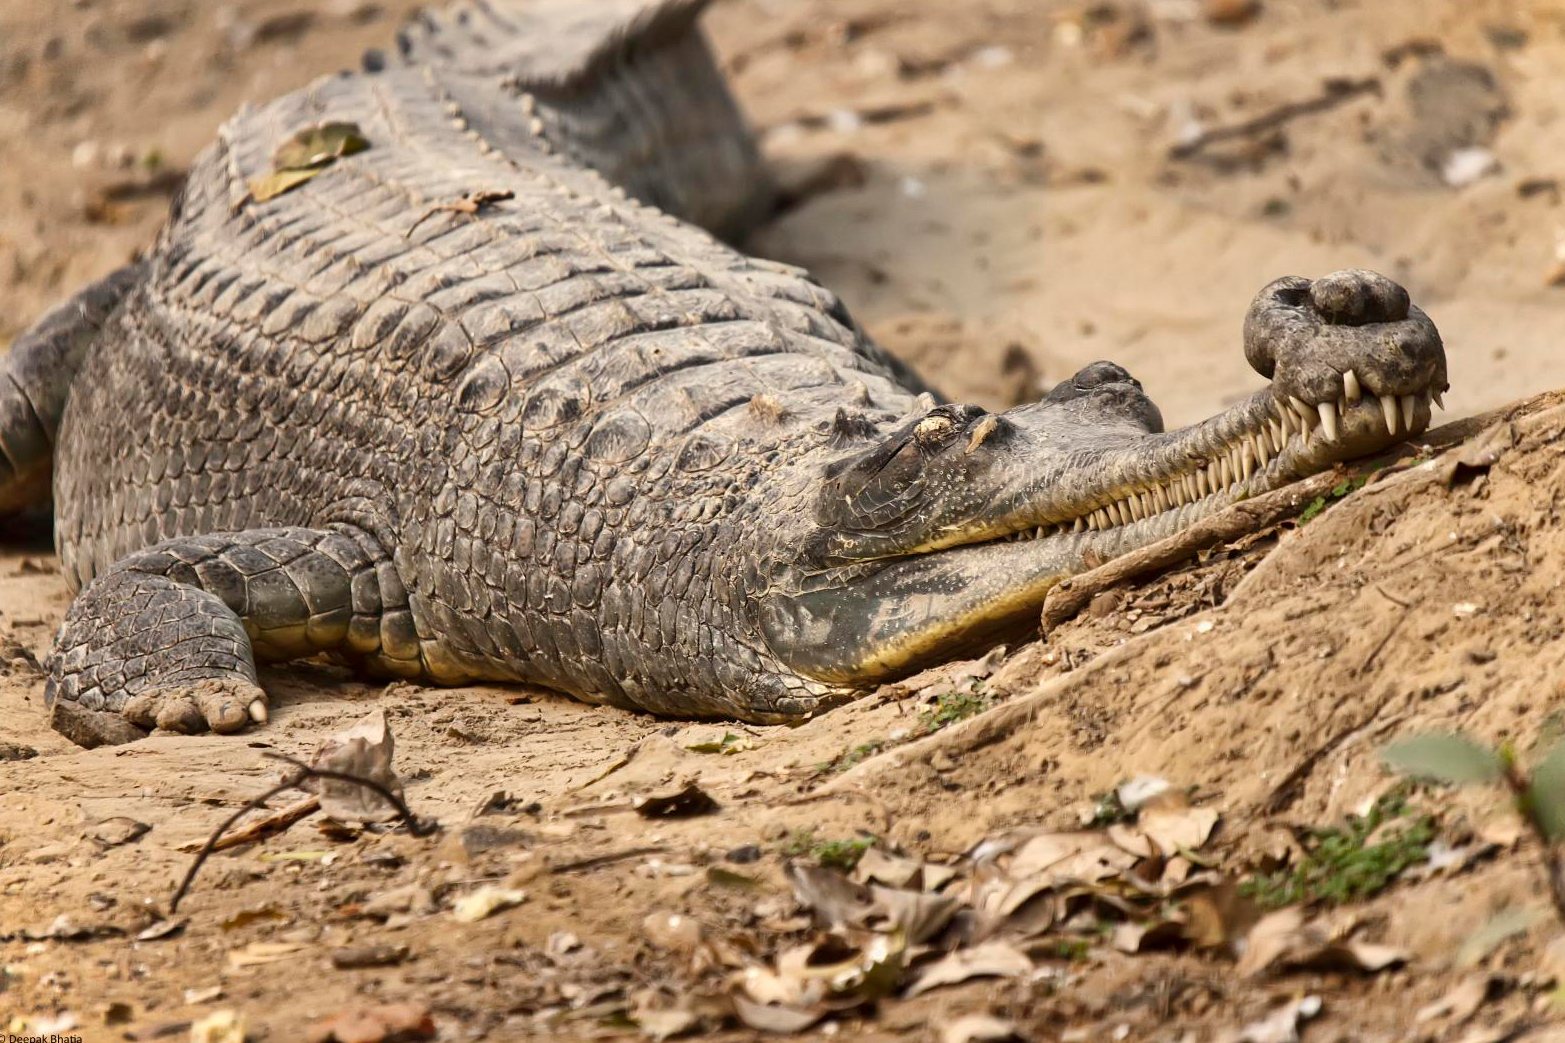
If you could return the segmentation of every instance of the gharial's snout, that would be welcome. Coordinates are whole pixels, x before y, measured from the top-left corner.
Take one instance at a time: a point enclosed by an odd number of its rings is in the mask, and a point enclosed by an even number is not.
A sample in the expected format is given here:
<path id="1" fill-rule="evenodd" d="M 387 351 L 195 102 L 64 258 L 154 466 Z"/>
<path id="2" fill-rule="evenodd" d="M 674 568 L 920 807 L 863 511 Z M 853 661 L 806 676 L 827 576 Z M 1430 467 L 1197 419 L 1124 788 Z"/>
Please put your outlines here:
<path id="1" fill-rule="evenodd" d="M 1169 433 L 1138 382 L 1113 363 L 1095 362 L 1036 402 L 996 415 L 970 405 L 939 405 L 835 460 L 826 472 L 794 586 L 763 597 L 759 616 L 768 641 L 777 656 L 804 675 L 838 684 L 872 684 L 1029 623 L 1047 590 L 1062 578 L 1181 529 L 1235 501 L 1285 484 L 1346 459 L 1373 453 L 1428 426 L 1431 405 L 1447 387 L 1445 352 L 1436 328 L 1399 285 L 1373 272 L 1347 270 L 1314 281 L 1293 277 L 1273 281 L 1257 296 L 1245 321 L 1245 356 L 1273 384 L 1206 421 Z"/>

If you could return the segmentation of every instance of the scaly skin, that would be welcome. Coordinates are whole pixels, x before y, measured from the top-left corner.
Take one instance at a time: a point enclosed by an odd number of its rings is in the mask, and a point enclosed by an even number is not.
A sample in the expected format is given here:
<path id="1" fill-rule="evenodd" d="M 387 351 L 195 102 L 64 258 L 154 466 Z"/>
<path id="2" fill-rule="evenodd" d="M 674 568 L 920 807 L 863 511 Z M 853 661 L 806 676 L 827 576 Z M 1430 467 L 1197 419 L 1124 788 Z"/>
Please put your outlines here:
<path id="1" fill-rule="evenodd" d="M 405 37 L 402 66 L 331 78 L 234 119 L 197 163 L 149 260 L 132 276 L 87 291 L 120 305 L 50 344 L 92 343 L 76 362 L 61 348 L 53 360 L 71 388 L 53 459 L 57 543 L 67 579 L 78 588 L 49 664 L 48 700 L 58 727 L 82 744 L 132 739 L 151 729 L 232 731 L 267 716 L 254 662 L 329 652 L 376 676 L 537 682 L 588 700 L 676 715 L 783 721 L 1028 624 L 1051 583 L 1232 502 L 1390 443 L 1428 423 L 1428 395 L 1447 386 L 1439 334 L 1393 283 L 1365 271 L 1273 283 L 1246 319 L 1246 355 L 1273 387 L 1199 425 L 1169 434 L 1138 384 L 1115 365 L 1096 363 L 1037 403 L 999 414 L 937 401 L 910 370 L 867 340 L 836 298 L 796 269 L 744 256 L 692 222 L 733 234 L 754 217 L 765 195 L 753 147 L 693 25 L 694 6 L 666 4 L 626 20 L 622 5 L 496 11 L 480 3 Z M 259 203 L 244 188 L 298 129 L 323 120 L 356 122 L 370 145 L 287 193 Z M 478 192 L 491 201 L 473 214 L 439 206 Z"/>

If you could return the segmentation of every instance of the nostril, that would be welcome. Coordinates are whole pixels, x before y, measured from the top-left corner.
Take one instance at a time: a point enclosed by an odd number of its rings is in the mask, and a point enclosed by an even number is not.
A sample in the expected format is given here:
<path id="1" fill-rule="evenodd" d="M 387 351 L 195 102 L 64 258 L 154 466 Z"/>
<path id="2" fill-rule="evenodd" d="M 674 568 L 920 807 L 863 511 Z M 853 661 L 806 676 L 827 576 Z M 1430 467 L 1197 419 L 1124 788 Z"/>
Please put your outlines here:
<path id="1" fill-rule="evenodd" d="M 1408 317 L 1410 301 L 1406 290 L 1391 280 L 1375 272 L 1359 269 L 1349 269 L 1332 273 L 1312 282 L 1309 289 L 1311 304 L 1330 320 L 1352 324 L 1402 321 Z"/>

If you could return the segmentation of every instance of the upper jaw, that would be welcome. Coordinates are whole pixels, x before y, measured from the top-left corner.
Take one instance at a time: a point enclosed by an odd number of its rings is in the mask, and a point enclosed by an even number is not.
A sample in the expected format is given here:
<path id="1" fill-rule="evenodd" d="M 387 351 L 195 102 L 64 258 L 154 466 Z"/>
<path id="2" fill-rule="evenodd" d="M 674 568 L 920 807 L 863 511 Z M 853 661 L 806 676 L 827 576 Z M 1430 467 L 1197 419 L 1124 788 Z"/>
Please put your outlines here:
<path id="1" fill-rule="evenodd" d="M 1398 397 L 1365 394 L 1356 377 L 1345 376 L 1341 396 L 1313 405 L 1270 388 L 1204 422 L 1175 432 L 1147 434 L 1100 455 L 1089 467 L 1078 466 L 1070 476 L 1053 475 L 1015 497 L 1013 506 L 946 547 L 997 541 L 1016 542 L 1073 533 L 1088 533 L 1088 541 L 1113 554 L 1177 531 L 1232 502 L 1273 489 L 1346 460 L 1373 454 L 1427 428 L 1437 393 L 1428 388 Z"/>

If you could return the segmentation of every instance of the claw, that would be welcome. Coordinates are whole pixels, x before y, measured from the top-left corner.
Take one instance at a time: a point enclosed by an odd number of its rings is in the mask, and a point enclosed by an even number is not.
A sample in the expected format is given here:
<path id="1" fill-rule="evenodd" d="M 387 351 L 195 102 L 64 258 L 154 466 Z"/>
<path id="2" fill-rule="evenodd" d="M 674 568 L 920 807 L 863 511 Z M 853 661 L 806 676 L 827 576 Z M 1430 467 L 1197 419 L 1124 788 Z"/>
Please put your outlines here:
<path id="1" fill-rule="evenodd" d="M 1443 410 L 1444 408 L 1442 393 L 1438 391 L 1432 392 L 1432 401 Z"/>
<path id="2" fill-rule="evenodd" d="M 1361 387 L 1354 371 L 1350 369 L 1343 373 L 1344 395 L 1347 402 L 1356 403 L 1361 399 Z"/>
<path id="3" fill-rule="evenodd" d="M 251 720 L 257 724 L 266 724 L 269 718 L 267 705 L 264 699 L 256 698 L 248 705 L 248 714 Z"/>
<path id="4" fill-rule="evenodd" d="M 1415 395 L 1402 395 L 1400 399 L 1401 412 L 1405 431 L 1411 432 L 1417 400 Z"/>
<path id="5" fill-rule="evenodd" d="M 1397 420 L 1398 404 L 1395 396 L 1389 395 L 1380 395 L 1379 398 L 1388 434 L 1397 434 Z"/>

